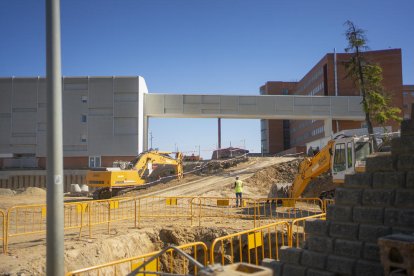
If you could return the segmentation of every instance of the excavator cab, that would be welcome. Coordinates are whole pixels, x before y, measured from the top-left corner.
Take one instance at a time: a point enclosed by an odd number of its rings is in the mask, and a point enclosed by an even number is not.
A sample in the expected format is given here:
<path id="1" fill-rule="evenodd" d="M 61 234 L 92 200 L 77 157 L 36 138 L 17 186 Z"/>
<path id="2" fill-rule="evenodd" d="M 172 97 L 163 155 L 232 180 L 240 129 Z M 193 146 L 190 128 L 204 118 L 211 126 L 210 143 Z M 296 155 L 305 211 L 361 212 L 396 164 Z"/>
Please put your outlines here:
<path id="1" fill-rule="evenodd" d="M 345 175 L 348 174 L 352 174 L 356 172 L 361 172 L 365 171 L 365 161 L 367 156 L 373 152 L 372 144 L 367 137 L 346 137 L 344 138 L 336 139 L 333 148 L 333 159 L 331 171 L 332 171 L 333 183 L 344 183 Z"/>

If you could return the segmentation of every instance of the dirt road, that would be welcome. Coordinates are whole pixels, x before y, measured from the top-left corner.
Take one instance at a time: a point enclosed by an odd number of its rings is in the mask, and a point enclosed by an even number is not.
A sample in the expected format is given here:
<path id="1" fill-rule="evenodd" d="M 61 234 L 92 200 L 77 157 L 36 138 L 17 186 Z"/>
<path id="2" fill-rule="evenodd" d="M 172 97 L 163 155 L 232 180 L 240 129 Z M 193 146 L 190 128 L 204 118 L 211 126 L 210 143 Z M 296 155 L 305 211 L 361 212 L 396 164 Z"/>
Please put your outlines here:
<path id="1" fill-rule="evenodd" d="M 240 163 L 237 167 L 228 169 L 224 172 L 211 176 L 206 177 L 181 184 L 174 185 L 173 187 L 164 188 L 164 189 L 146 194 L 146 195 L 169 196 L 183 196 L 187 195 L 202 196 L 214 196 L 233 197 L 234 195 L 232 184 L 234 183 L 235 176 L 239 176 L 242 181 L 252 176 L 256 172 L 261 169 L 276 164 L 290 161 L 294 159 L 289 157 L 264 157 L 262 158 L 251 158 L 248 162 Z M 248 196 L 259 197 L 267 196 L 268 190 L 264 191 L 258 190 L 253 187 L 245 187 L 244 194 Z"/>

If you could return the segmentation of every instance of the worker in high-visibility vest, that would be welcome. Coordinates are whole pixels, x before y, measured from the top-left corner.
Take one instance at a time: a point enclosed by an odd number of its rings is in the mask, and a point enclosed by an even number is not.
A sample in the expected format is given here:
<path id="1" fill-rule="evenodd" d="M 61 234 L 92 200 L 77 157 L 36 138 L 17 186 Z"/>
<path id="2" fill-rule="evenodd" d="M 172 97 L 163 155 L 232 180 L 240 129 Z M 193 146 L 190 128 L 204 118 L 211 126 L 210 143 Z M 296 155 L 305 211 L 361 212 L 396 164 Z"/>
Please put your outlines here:
<path id="1" fill-rule="evenodd" d="M 242 200 L 243 186 L 243 182 L 238 178 L 240 177 L 236 176 L 236 180 L 234 184 L 235 191 L 236 195 L 236 207 L 242 207 Z M 239 203 L 239 198 L 240 200 L 240 206 Z"/>

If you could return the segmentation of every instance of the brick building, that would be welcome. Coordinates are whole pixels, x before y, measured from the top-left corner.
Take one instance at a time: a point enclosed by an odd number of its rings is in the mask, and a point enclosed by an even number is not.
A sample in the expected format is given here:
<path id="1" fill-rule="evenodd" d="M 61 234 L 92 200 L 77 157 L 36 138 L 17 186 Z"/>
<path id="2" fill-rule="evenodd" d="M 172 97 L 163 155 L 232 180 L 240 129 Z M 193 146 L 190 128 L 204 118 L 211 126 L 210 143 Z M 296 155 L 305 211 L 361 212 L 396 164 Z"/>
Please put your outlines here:
<path id="1" fill-rule="evenodd" d="M 403 118 L 405 119 L 409 119 L 410 117 L 412 104 L 414 103 L 414 85 L 403 85 L 403 108 L 402 108 L 404 116 L 403 114 Z"/>
<path id="2" fill-rule="evenodd" d="M 346 71 L 345 64 L 349 61 L 351 54 L 345 53 L 327 53 L 299 82 L 291 82 L 271 81 L 260 87 L 260 94 L 265 95 L 301 95 L 324 96 L 359 96 L 360 92 L 352 80 L 346 77 Z M 324 122 L 319 120 L 283 120 L 262 120 L 261 125 L 261 139 L 263 152 L 268 153 L 276 153 L 293 147 L 306 145 L 306 143 L 326 136 L 324 132 Z M 370 51 L 364 52 L 366 59 L 381 66 L 383 71 L 383 87 L 392 95 L 392 104 L 397 107 L 403 110 L 403 95 L 401 49 L 387 49 L 389 50 Z M 352 129 L 364 127 L 364 122 L 348 121 L 334 121 L 332 123 L 332 129 L 334 133 L 346 129 Z M 392 129 L 395 131 L 399 128 L 398 123 L 391 122 Z"/>

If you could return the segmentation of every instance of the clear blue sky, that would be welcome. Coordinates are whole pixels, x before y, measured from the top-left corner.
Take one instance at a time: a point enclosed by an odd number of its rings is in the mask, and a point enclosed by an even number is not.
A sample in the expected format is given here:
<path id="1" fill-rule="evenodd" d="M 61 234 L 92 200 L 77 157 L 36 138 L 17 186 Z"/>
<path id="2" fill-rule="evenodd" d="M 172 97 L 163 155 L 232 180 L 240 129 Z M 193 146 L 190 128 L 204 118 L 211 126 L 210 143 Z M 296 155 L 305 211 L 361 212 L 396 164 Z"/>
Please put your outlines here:
<path id="1" fill-rule="evenodd" d="M 258 95 L 260 86 L 267 81 L 276 80 L 286 81 L 299 80 L 321 57 L 336 48 L 339 53 L 346 47 L 343 23 L 348 19 L 367 31 L 370 49 L 402 48 L 404 84 L 414 84 L 414 33 L 413 22 L 414 0 L 351 0 L 343 1 L 321 0 L 285 0 L 117 0 L 61 0 L 62 48 L 62 75 L 69 76 L 139 75 L 145 77 L 150 93 L 196 93 Z M 0 0 L 0 76 L 45 76 L 45 22 L 44 1 Z M 153 135 L 153 146 L 165 150 L 179 149 L 185 151 L 196 150 L 200 144 L 203 156 L 208 156 L 217 143 L 217 119 L 150 119 L 150 130 Z M 244 140 L 247 148 L 253 152 L 260 152 L 260 125 L 258 120 L 222 120 L 222 146 L 241 146 Z"/>

